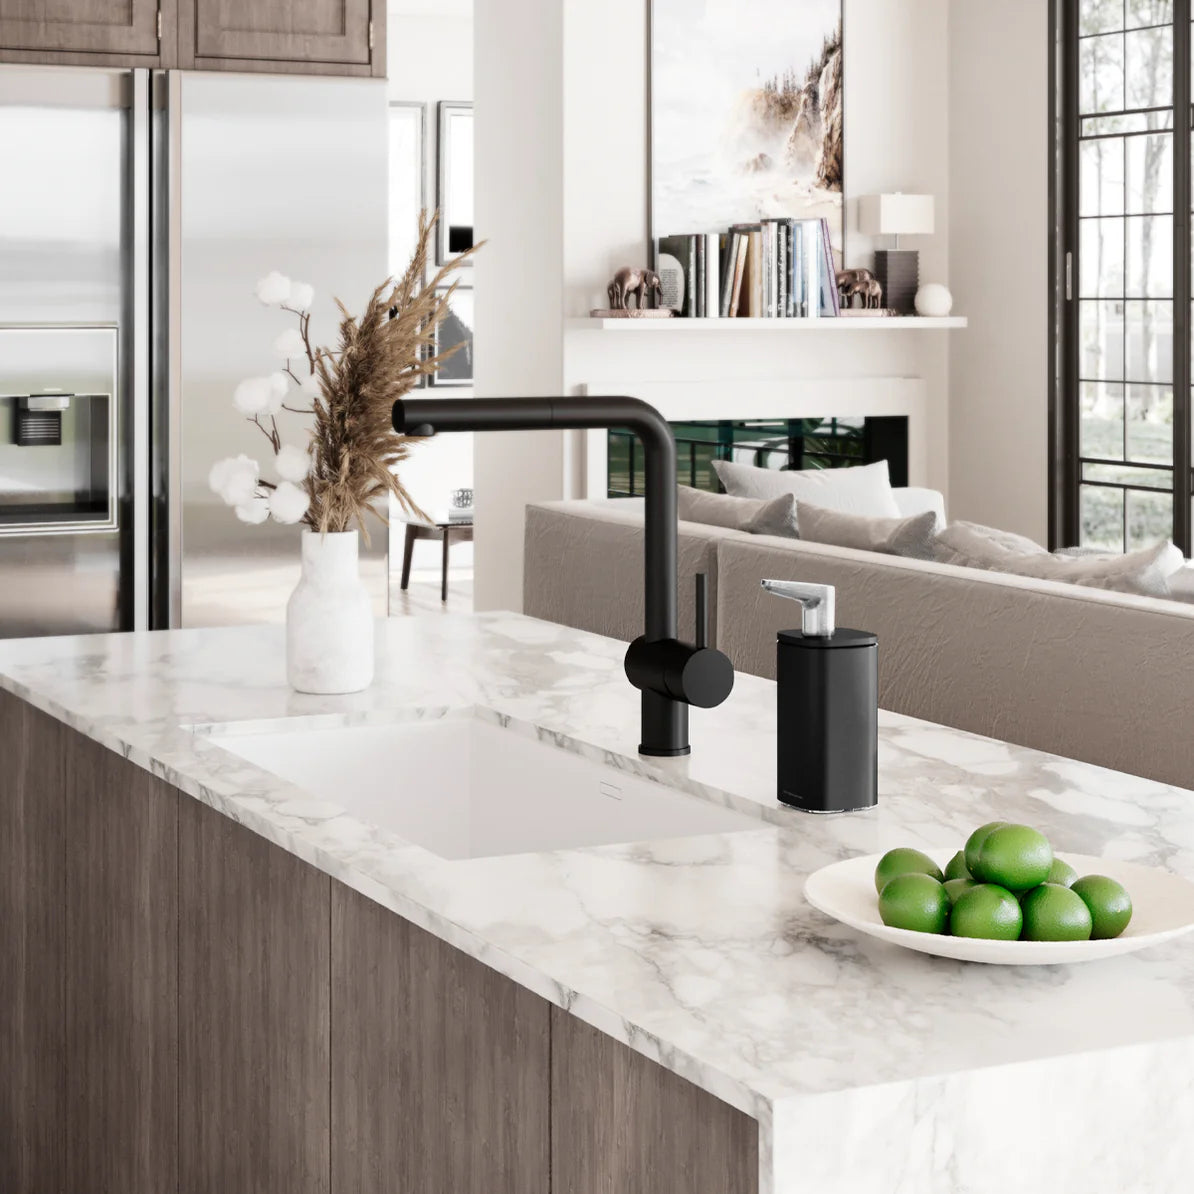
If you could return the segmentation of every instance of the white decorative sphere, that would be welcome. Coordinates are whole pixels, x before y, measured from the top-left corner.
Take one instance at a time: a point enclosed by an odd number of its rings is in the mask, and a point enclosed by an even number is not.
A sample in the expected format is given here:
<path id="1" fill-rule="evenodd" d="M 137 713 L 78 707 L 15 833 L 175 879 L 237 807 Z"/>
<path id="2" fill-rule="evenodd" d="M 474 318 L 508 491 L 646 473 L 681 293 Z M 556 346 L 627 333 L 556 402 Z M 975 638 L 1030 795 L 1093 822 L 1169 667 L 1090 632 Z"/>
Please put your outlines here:
<path id="1" fill-rule="evenodd" d="M 953 300 L 952 294 L 945 285 L 934 283 L 929 283 L 920 287 L 915 296 L 915 307 L 917 314 L 923 317 L 936 317 L 940 318 L 948 316 L 952 310 Z"/>

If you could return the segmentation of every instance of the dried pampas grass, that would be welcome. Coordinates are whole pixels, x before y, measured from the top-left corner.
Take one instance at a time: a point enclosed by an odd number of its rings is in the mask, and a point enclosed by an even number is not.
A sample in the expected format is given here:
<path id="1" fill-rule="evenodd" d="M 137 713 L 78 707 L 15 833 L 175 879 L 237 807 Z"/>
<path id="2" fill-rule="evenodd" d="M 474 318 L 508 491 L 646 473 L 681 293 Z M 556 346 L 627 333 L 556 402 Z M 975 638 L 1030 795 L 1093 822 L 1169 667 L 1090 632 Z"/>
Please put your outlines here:
<path id="1" fill-rule="evenodd" d="M 392 429 L 392 403 L 408 394 L 423 376 L 434 373 L 461 345 L 434 355 L 436 329 L 449 313 L 449 304 L 459 282 L 437 295 L 438 289 L 480 245 L 461 254 L 440 268 L 431 281 L 424 283 L 437 217 L 421 214 L 416 247 L 405 273 L 396 283 L 390 278 L 374 291 L 360 317 L 355 319 L 338 299 L 341 316 L 337 349 L 313 348 L 309 337 L 309 314 L 300 313 L 300 333 L 317 391 L 312 402 L 311 468 L 305 483 L 310 502 L 303 522 L 322 533 L 347 531 L 356 523 L 368 544 L 366 513 L 387 521 L 379 505 L 391 494 L 404 512 L 423 516 L 395 471 L 409 456 L 416 437 L 401 436 Z"/>

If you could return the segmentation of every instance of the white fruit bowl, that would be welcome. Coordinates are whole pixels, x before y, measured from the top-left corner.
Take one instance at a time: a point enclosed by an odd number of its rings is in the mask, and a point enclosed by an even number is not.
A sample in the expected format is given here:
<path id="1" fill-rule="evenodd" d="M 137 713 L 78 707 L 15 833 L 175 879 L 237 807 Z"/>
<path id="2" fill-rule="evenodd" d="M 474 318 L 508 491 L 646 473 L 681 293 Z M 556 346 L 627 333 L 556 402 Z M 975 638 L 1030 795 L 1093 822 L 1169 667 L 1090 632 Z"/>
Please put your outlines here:
<path id="1" fill-rule="evenodd" d="M 1059 855 L 1081 875 L 1102 874 L 1119 881 L 1128 891 L 1133 901 L 1133 917 L 1126 930 L 1118 938 L 1075 942 L 996 941 L 917 932 L 886 926 L 880 918 L 873 874 L 882 855 L 874 854 L 850 859 L 821 868 L 807 879 L 803 892 L 809 903 L 823 913 L 867 935 L 923 953 L 961 960 L 1004 965 L 1041 965 L 1090 961 L 1133 952 L 1194 931 L 1194 883 L 1164 870 L 1097 857 L 1071 854 Z M 942 869 L 956 851 L 926 851 Z"/>

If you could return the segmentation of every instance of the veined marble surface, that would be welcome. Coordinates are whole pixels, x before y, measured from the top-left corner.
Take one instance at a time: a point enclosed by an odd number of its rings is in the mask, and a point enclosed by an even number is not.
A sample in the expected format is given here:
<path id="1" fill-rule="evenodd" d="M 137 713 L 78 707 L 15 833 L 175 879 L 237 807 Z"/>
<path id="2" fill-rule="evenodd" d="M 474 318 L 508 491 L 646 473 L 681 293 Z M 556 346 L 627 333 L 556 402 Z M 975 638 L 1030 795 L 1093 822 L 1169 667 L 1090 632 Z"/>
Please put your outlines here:
<path id="1" fill-rule="evenodd" d="M 800 894 L 806 874 L 830 861 L 900 845 L 955 846 L 978 824 L 996 817 L 1031 822 L 1047 832 L 1058 849 L 1158 864 L 1194 879 L 1194 794 L 887 713 L 880 716 L 880 806 L 870 813 L 814 818 L 783 809 L 774 799 L 774 685 L 741 675 L 726 706 L 692 713 L 693 754 L 685 760 L 648 760 L 638 757 L 638 697 L 621 674 L 622 643 L 510 614 L 393 620 L 378 624 L 376 683 L 364 693 L 335 697 L 302 696 L 286 688 L 282 626 L 0 642 L 1 685 L 760 1120 L 763 1194 L 986 1194 L 1010 1190 L 1179 1191 L 1194 1178 L 1194 949 L 1188 939 L 1120 959 L 1072 967 L 995 968 L 929 958 L 863 937 L 810 909 Z M 759 815 L 757 832 L 447 862 L 272 777 L 185 727 L 315 716 L 331 724 L 405 716 L 435 717 L 477 706 L 560 745 Z M 407 784 L 434 783 L 434 775 L 405 775 L 397 757 L 394 775 Z"/>

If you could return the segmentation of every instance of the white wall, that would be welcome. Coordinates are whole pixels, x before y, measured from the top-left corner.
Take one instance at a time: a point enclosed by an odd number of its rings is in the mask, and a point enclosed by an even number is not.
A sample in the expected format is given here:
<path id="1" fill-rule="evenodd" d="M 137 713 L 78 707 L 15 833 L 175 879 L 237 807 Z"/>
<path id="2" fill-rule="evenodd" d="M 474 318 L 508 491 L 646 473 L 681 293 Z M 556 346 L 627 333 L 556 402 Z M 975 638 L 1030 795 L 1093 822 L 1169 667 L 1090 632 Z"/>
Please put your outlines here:
<path id="1" fill-rule="evenodd" d="M 956 309 L 970 317 L 971 327 L 951 343 L 950 482 L 951 516 L 1020 532 L 1044 544 L 1047 535 L 1048 413 L 1047 409 L 1049 300 L 1048 281 L 1048 5 L 1042 0 L 952 0 L 950 7 L 950 183 L 952 210 L 949 247 Z"/>
<path id="2" fill-rule="evenodd" d="M 754 376 L 790 380 L 794 388 L 820 378 L 856 378 L 861 389 L 870 378 L 915 376 L 926 380 L 931 424 L 925 481 L 944 489 L 948 485 L 948 342 L 942 333 L 892 331 L 858 334 L 682 334 L 620 337 L 562 327 L 561 312 L 581 316 L 603 296 L 605 283 L 618 266 L 647 259 L 647 48 L 645 0 L 559 0 L 476 0 L 478 233 L 490 241 L 478 265 L 478 394 L 568 393 L 591 377 L 666 378 L 725 385 L 727 413 L 732 412 L 735 390 Z M 925 190 L 938 196 L 938 235 L 921 241 L 923 279 L 949 280 L 948 0 L 845 0 L 845 164 L 847 197 L 880 189 Z M 521 608 L 523 509 L 528 502 L 578 494 L 583 485 L 575 436 L 479 436 L 476 445 L 478 513 L 477 608 Z M 854 232 L 854 203 L 847 202 L 847 261 L 867 264 L 871 246 Z"/>
<path id="3" fill-rule="evenodd" d="M 544 396 L 561 394 L 563 382 L 564 224 L 564 12 L 575 0 L 477 0 L 475 7 L 476 70 L 476 235 L 487 242 L 477 257 L 476 393 L 480 396 Z M 475 437 L 476 500 L 476 608 L 521 608 L 522 514 L 527 502 L 563 494 L 562 436 L 555 432 L 487 434 Z"/>
<path id="4" fill-rule="evenodd" d="M 433 210 L 436 203 L 436 177 L 437 101 L 472 101 L 474 48 L 472 0 L 392 0 L 387 9 L 388 92 L 390 100 L 426 103 L 425 169 L 427 205 Z M 431 514 L 447 506 L 452 489 L 473 485 L 473 436 L 461 434 L 441 436 L 419 445 L 400 472 L 405 484 L 420 505 Z M 438 544 L 418 544 L 415 567 L 438 567 Z M 469 566 L 471 558 L 468 549 L 462 548 L 452 554 L 453 569 Z M 463 387 L 444 392 L 456 397 L 470 397 L 473 390 Z M 462 284 L 472 285 L 471 271 L 466 271 Z"/>

